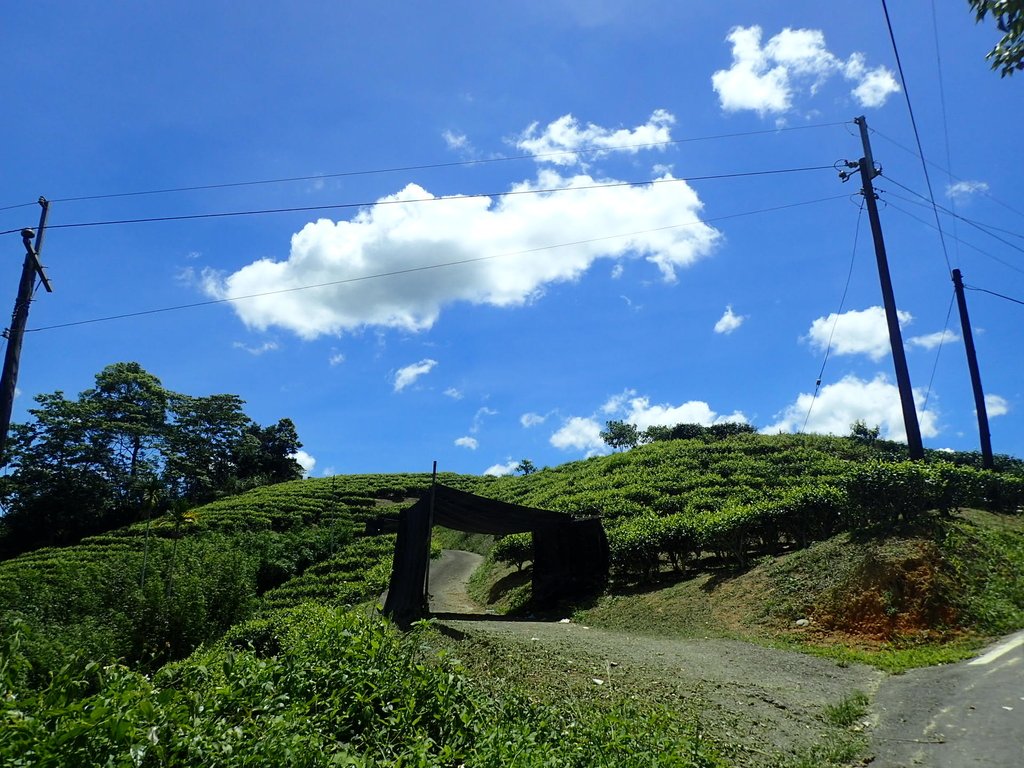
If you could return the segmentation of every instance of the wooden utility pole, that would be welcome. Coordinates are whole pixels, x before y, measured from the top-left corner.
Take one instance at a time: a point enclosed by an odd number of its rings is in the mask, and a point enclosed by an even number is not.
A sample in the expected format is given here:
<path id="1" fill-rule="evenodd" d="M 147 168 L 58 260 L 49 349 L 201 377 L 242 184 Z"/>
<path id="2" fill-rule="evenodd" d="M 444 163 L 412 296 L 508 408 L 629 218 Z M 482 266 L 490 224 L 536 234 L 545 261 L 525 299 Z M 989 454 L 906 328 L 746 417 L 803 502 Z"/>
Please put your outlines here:
<path id="1" fill-rule="evenodd" d="M 910 458 L 916 460 L 924 459 L 924 449 L 906 359 L 882 232 L 872 180 L 880 171 L 875 170 L 868 134 L 866 118 L 862 116 L 854 119 L 859 127 L 865 156 L 858 162 L 862 183 L 862 192 L 865 199 L 870 220 L 895 371 L 901 401 Z"/>
<path id="2" fill-rule="evenodd" d="M 35 289 L 37 275 L 47 292 L 52 292 L 52 287 L 39 260 L 44 236 L 49 203 L 41 196 L 38 201 L 42 209 L 37 230 L 24 229 L 21 233 L 26 253 L 10 328 L 4 332 L 7 342 L 2 373 L 0 377 L 0 467 L 7 464 L 6 452 L 8 435 L 19 370 L 22 343 L 30 305 Z"/>
<path id="3" fill-rule="evenodd" d="M 983 464 L 983 468 L 988 469 L 994 468 L 994 461 L 987 412 L 977 359 L 972 330 L 968 313 L 961 273 L 959 269 L 952 269 L 952 279 L 954 284 L 964 342 L 975 402 Z"/>

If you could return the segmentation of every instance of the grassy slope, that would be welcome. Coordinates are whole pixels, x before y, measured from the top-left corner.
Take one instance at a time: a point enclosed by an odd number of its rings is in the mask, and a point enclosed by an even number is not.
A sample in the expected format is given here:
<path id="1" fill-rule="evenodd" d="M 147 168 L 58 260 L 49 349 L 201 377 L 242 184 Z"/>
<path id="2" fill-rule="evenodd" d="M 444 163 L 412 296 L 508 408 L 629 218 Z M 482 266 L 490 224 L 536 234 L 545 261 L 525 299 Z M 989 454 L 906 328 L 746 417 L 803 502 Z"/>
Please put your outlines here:
<path id="1" fill-rule="evenodd" d="M 183 656 L 200 642 L 215 643 L 185 663 L 185 670 L 224 663 L 225 647 L 213 642 L 238 621 L 243 635 L 301 602 L 337 607 L 374 597 L 387 578 L 391 538 L 362 536 L 366 519 L 395 514 L 430 483 L 427 474 L 320 478 L 261 489 L 194 510 L 177 524 L 169 519 L 154 520 L 147 545 L 143 523 L 60 550 L 42 550 L 0 564 L 0 682 L 6 686 L 45 685 L 45 677 L 73 653 L 159 660 L 174 641 L 172 656 Z M 608 594 L 578 609 L 588 623 L 656 633 L 728 634 L 803 645 L 849 659 L 866 658 L 892 669 L 955 656 L 979 637 L 1024 626 L 1024 588 L 1016 576 L 1024 566 L 1024 532 L 1019 518 L 974 511 L 902 535 L 854 541 L 846 534 L 736 570 L 707 555 L 680 575 L 663 566 L 654 584 L 616 584 Z M 443 482 L 519 503 L 579 513 L 603 513 L 611 526 L 645 512 L 698 515 L 732 505 L 757 503 L 808 481 L 830 483 L 864 460 L 898 450 L 892 446 L 869 447 L 839 438 L 753 435 L 716 442 L 674 441 L 546 470 L 524 478 L 441 477 Z M 587 712 L 588 722 L 614 725 L 615 714 Z M 811 620 L 809 629 L 793 629 L 797 617 Z M 146 560 L 148 589 L 137 587 Z M 1009 461 L 1010 471 L 1021 473 L 1020 462 Z M 491 593 L 485 576 L 477 588 Z M 494 580 L 508 572 L 493 568 Z M 184 688 L 199 696 L 204 687 Z"/>

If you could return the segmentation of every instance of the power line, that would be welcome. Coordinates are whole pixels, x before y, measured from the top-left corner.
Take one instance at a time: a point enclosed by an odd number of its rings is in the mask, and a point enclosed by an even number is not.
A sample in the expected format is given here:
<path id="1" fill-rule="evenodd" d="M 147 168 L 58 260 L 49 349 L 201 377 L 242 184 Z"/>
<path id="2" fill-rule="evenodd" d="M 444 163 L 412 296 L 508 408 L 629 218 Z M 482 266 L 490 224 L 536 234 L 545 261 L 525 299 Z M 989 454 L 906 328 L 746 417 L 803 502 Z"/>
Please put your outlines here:
<path id="1" fill-rule="evenodd" d="M 483 165 L 495 163 L 585 154 L 594 154 L 645 149 L 699 142 L 838 126 L 844 122 L 832 122 L 781 128 L 690 137 L 664 141 L 620 145 L 612 147 L 589 146 L 576 149 L 448 162 L 415 164 L 382 168 L 254 180 L 249 180 L 124 192 L 52 198 L 50 202 L 73 202 L 141 196 L 264 185 L 403 172 Z M 0 207 L 0 211 L 15 209 L 35 205 L 34 202 Z"/>
<path id="2" fill-rule="evenodd" d="M 1010 269 L 1024 274 L 1024 270 L 1017 266 L 986 251 L 964 240 L 957 238 L 960 243 L 997 262 Z M 929 228 L 935 228 L 934 224 L 918 217 L 886 199 L 887 206 L 903 214 Z"/>
<path id="3" fill-rule="evenodd" d="M 691 226 L 704 225 L 709 223 L 849 198 L 844 194 L 710 218 L 652 229 L 593 238 L 511 252 L 452 261 L 308 285 L 279 289 L 236 297 L 213 299 L 185 304 L 119 314 L 28 329 L 26 332 L 40 332 L 188 309 L 215 305 L 250 299 L 384 278 L 520 255 L 574 246 Z"/>
<path id="4" fill-rule="evenodd" d="M 968 290 L 976 291 L 986 293 L 1003 299 L 1018 304 L 1024 305 L 1024 301 L 999 293 L 986 289 L 978 287 L 965 285 L 964 287 Z"/>
<path id="5" fill-rule="evenodd" d="M 908 154 L 925 162 L 929 165 L 944 173 L 960 182 L 968 183 L 968 180 L 961 178 L 952 173 L 949 169 L 929 160 L 925 160 L 918 153 L 880 131 L 871 127 L 871 133 L 877 135 Z M 1012 206 L 996 197 L 985 189 L 980 189 L 978 192 L 1002 207 L 1020 216 L 1024 217 L 1024 212 Z"/>
<path id="6" fill-rule="evenodd" d="M 888 9 L 886 0 L 881 0 L 890 38 L 896 61 L 914 134 L 922 164 L 924 174 L 940 238 L 944 257 L 948 270 L 952 272 L 952 266 L 950 262 L 943 231 L 939 222 L 938 212 L 928 170 L 927 163 L 924 159 L 924 152 L 911 101 Z"/>
<path id="7" fill-rule="evenodd" d="M 1024 254 L 1024 248 L 992 233 L 998 231 L 1024 240 L 1024 235 L 989 225 L 964 217 L 952 210 L 939 206 L 939 209 L 956 219 L 960 220 L 1005 245 Z M 928 203 L 927 199 L 912 189 L 890 177 L 882 175 L 889 181 L 908 192 Z M 915 205 L 923 206 L 924 204 L 914 201 L 891 192 L 885 192 L 894 197 Z"/>
<path id="8" fill-rule="evenodd" d="M 951 295 L 943 330 L 940 337 L 932 370 L 922 407 L 922 412 L 927 411 L 927 407 L 937 371 L 940 355 L 946 339 L 950 316 L 956 296 L 955 290 Z"/>
<path id="9" fill-rule="evenodd" d="M 833 165 L 805 167 L 697 176 L 684 178 L 658 179 L 604 183 L 586 185 L 467 194 L 398 200 L 390 199 L 367 202 L 331 204 L 195 214 L 172 215 L 125 219 L 55 224 L 50 226 L 49 230 L 119 225 L 237 217 L 286 213 L 349 209 L 383 205 L 407 204 L 459 200 L 507 197 L 639 186 L 777 175 L 802 172 L 834 169 Z M 0 235 L 20 232 L 22 228 L 0 231 Z"/>
<path id="10" fill-rule="evenodd" d="M 824 373 L 830 354 L 835 331 L 844 306 L 852 278 L 864 206 L 864 201 L 862 197 L 855 228 L 855 235 L 852 249 L 849 269 L 839 305 L 826 347 L 824 358 L 816 381 L 815 388 L 805 419 L 800 431 L 801 433 L 805 431 L 813 408 L 819 393 Z"/>

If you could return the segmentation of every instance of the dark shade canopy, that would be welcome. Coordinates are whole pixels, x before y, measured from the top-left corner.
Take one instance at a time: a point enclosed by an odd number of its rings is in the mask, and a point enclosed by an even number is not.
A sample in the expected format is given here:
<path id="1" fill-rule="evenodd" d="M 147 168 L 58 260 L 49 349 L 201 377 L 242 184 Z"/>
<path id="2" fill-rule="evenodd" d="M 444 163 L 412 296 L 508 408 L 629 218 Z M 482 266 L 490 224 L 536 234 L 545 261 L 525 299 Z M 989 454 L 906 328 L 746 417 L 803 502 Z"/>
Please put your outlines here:
<path id="1" fill-rule="evenodd" d="M 601 588 L 606 583 L 608 568 L 608 543 L 599 518 L 578 519 L 567 514 L 521 506 L 479 496 L 438 484 L 425 493 L 416 504 L 400 513 L 393 568 L 384 613 L 404 627 L 427 613 L 426 598 L 427 565 L 431 530 L 434 524 L 461 531 L 494 535 L 529 532 L 533 534 L 534 551 L 533 576 L 533 603 L 539 607 L 552 604 L 560 599 L 578 596 Z"/>

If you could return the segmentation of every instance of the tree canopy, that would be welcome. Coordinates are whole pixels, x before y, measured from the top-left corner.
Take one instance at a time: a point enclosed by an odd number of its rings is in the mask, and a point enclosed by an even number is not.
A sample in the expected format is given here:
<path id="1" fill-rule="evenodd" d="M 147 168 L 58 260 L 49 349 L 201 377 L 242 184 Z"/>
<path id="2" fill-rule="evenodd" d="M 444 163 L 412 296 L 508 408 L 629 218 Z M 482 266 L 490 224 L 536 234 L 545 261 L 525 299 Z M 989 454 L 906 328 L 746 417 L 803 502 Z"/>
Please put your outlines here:
<path id="1" fill-rule="evenodd" d="M 0 520 L 0 554 L 11 554 L 43 545 L 67 544 L 91 534 L 131 522 L 146 510 L 169 508 L 173 504 L 194 505 L 249 488 L 302 477 L 302 469 L 293 456 L 301 446 L 294 424 L 287 418 L 263 428 L 243 413 L 244 402 L 237 395 L 219 394 L 198 397 L 173 392 L 136 362 L 120 362 L 108 366 L 95 376 L 95 385 L 71 399 L 60 392 L 38 395 L 28 423 L 13 425 L 9 451 L 10 474 L 0 480 L 0 494 L 5 510 Z"/>
<path id="2" fill-rule="evenodd" d="M 1024 0 L 968 0 L 976 16 L 976 22 L 981 22 L 990 15 L 995 19 L 997 28 L 1004 35 L 986 56 L 991 62 L 992 69 L 999 70 L 1002 77 L 1012 75 L 1015 71 L 1024 70 Z"/>

